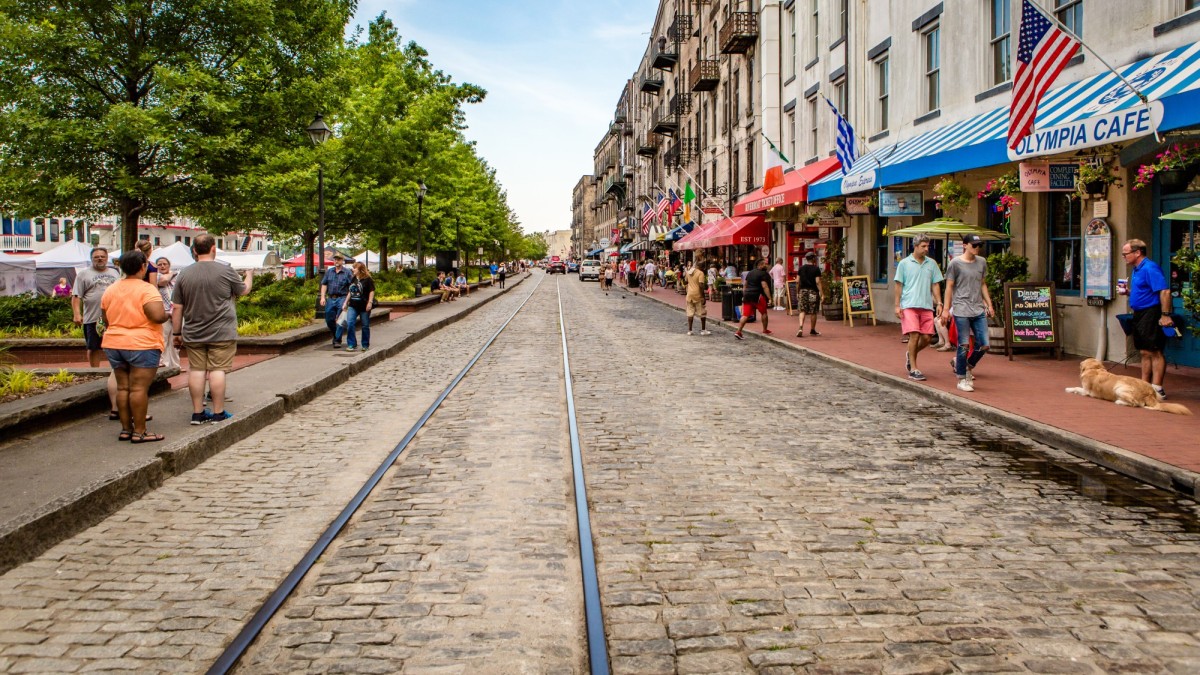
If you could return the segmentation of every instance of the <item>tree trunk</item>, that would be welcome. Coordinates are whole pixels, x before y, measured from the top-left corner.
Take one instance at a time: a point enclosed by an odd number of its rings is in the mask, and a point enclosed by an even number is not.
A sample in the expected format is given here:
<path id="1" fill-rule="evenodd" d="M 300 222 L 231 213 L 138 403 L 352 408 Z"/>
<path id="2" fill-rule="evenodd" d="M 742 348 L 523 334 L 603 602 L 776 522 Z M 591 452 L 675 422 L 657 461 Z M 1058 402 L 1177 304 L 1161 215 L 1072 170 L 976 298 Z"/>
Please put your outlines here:
<path id="1" fill-rule="evenodd" d="M 305 279 L 313 279 L 315 266 L 314 261 L 314 239 L 316 235 L 314 231 L 306 231 L 303 233 L 304 241 L 304 252 L 305 258 L 304 263 Z"/>
<path id="2" fill-rule="evenodd" d="M 121 230 L 121 235 L 119 243 L 122 252 L 133 250 L 136 246 L 138 240 L 140 216 L 143 206 L 140 202 L 132 199 L 121 199 L 119 202 Z"/>
<path id="3" fill-rule="evenodd" d="M 380 237 L 379 246 L 379 271 L 381 272 L 388 269 L 388 258 L 389 254 L 388 247 L 388 237 Z"/>

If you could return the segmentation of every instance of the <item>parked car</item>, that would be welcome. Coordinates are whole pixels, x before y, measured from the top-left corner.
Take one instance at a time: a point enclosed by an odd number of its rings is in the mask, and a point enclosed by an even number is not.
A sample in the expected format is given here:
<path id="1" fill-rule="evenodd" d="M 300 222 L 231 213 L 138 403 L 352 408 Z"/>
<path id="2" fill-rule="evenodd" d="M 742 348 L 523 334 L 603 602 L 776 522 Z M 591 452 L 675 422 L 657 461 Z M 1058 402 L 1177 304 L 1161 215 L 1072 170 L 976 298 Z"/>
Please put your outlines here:
<path id="1" fill-rule="evenodd" d="M 600 261 L 592 259 L 588 259 L 579 264 L 579 280 L 583 281 L 589 278 L 599 281 L 602 268 Z"/>
<path id="2" fill-rule="evenodd" d="M 553 274 L 557 273 L 566 274 L 566 264 L 557 256 L 552 256 L 547 266 L 547 274 Z"/>
<path id="3" fill-rule="evenodd" d="M 577 273 L 579 270 L 579 263 L 574 260 L 569 260 L 567 263 L 567 269 L 566 267 L 568 273 Z"/>

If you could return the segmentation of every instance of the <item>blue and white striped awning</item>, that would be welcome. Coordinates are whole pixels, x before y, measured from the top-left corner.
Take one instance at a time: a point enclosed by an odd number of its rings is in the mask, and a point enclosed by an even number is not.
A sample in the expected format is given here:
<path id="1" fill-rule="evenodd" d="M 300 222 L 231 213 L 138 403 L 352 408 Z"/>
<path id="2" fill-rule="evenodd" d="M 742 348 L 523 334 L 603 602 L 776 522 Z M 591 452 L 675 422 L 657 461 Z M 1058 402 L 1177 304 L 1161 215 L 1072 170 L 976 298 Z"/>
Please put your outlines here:
<path id="1" fill-rule="evenodd" d="M 671 242 L 679 239 L 694 229 L 694 222 L 688 222 L 674 228 L 667 233 L 664 238 L 664 241 Z"/>
<path id="2" fill-rule="evenodd" d="M 1117 69 L 1126 79 L 1150 99 L 1149 108 L 1113 73 L 1107 72 L 1049 91 L 1040 102 L 1034 131 L 1016 150 L 1007 149 L 1008 105 L 917 136 L 877 148 L 858 159 L 848 176 L 837 172 L 808 186 L 809 202 L 960 171 L 1091 148 L 1154 134 L 1155 123 L 1161 132 L 1200 124 L 1200 43 L 1193 43 Z"/>

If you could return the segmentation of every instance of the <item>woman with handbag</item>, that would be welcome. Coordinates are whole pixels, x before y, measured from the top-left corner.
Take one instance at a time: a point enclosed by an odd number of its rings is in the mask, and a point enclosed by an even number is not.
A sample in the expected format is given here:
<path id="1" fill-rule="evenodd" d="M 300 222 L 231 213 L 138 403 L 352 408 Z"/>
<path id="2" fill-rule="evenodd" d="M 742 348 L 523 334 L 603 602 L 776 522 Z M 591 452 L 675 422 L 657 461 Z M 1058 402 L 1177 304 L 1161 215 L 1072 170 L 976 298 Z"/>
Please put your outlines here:
<path id="1" fill-rule="evenodd" d="M 374 307 L 375 297 L 375 284 L 366 265 L 361 262 L 355 262 L 352 267 L 353 274 L 348 291 L 346 305 L 346 326 L 345 330 L 347 343 L 346 351 L 352 352 L 358 350 L 355 332 L 356 320 L 361 316 L 362 326 L 362 343 L 361 350 L 365 352 L 369 349 L 370 337 L 370 310 Z"/>

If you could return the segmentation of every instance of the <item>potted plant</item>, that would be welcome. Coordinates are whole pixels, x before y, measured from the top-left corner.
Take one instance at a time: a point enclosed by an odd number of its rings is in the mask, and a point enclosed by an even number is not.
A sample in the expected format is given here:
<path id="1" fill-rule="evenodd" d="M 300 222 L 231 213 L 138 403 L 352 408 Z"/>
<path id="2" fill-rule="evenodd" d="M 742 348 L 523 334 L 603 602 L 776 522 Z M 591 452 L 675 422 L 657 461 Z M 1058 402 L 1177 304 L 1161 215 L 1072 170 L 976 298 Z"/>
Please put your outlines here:
<path id="1" fill-rule="evenodd" d="M 817 222 L 817 217 L 815 213 L 811 212 L 806 212 L 802 217 L 803 222 L 809 225 L 811 225 Z"/>
<path id="2" fill-rule="evenodd" d="M 1021 192 L 1019 174 L 1015 170 L 993 179 L 989 179 L 985 186 L 976 196 L 981 200 L 996 199 L 996 203 L 992 208 L 998 213 L 1002 214 L 1004 219 L 1005 231 L 1007 231 L 1011 221 L 1012 208 L 1021 202 L 1016 198 Z"/>
<path id="3" fill-rule="evenodd" d="M 988 323 L 994 327 L 999 327 L 998 336 L 990 332 L 989 337 L 1003 337 L 1004 315 L 1005 317 L 1004 305 L 1005 301 L 1003 288 L 1006 283 L 1026 281 L 1028 277 L 1028 268 L 1029 262 L 1027 258 L 1013 253 L 1008 249 L 986 256 L 987 266 L 985 279 L 995 312 L 995 318 Z"/>
<path id="4" fill-rule="evenodd" d="M 846 238 L 835 241 L 830 240 L 826 245 L 826 268 L 822 275 L 823 297 L 824 301 L 821 306 L 822 314 L 828 321 L 840 321 L 843 317 L 842 277 L 853 274 L 854 261 L 845 261 L 845 252 Z"/>
<path id="5" fill-rule="evenodd" d="M 1183 190 L 1196 177 L 1198 170 L 1197 164 L 1200 163 L 1200 143 L 1180 144 L 1173 145 L 1157 155 L 1154 162 L 1140 165 L 1132 187 L 1136 190 L 1149 186 L 1157 178 L 1164 192 L 1175 192 Z"/>
<path id="6" fill-rule="evenodd" d="M 825 204 L 825 209 L 831 217 L 840 217 L 846 214 L 846 205 L 844 201 L 840 200 L 834 200 L 836 201 L 831 201 Z"/>
<path id="7" fill-rule="evenodd" d="M 1087 162 L 1080 165 L 1075 184 L 1075 194 L 1081 199 L 1086 199 L 1095 196 L 1102 198 L 1107 195 L 1108 185 L 1116 185 L 1120 188 L 1120 179 L 1105 161 L 1101 160 L 1095 163 Z"/>
<path id="8" fill-rule="evenodd" d="M 865 204 L 868 209 L 868 212 L 872 215 L 878 215 L 879 209 L 879 201 L 877 193 L 872 193 L 868 198 Z"/>
<path id="9" fill-rule="evenodd" d="M 970 203 L 971 195 L 967 189 L 960 183 L 948 177 L 939 181 L 933 188 L 936 207 L 948 215 L 960 215 Z"/>

